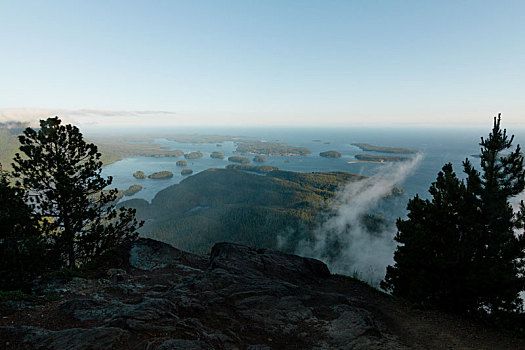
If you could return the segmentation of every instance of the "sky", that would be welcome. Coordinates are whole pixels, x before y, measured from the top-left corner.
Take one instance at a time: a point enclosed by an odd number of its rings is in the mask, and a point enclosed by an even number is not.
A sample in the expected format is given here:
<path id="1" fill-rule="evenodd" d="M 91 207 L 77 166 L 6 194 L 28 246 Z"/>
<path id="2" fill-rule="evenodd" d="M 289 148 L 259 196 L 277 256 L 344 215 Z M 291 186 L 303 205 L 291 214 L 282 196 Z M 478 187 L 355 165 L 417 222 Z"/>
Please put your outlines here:
<path id="1" fill-rule="evenodd" d="M 104 124 L 242 125 L 381 125 L 430 124 L 453 125 L 476 123 L 490 124 L 494 115 L 501 111 L 506 125 L 525 122 L 525 1 L 412 1 L 336 0 L 184 1 L 87 1 L 11 1 L 0 0 L 0 120 L 59 114 L 85 123 Z"/>

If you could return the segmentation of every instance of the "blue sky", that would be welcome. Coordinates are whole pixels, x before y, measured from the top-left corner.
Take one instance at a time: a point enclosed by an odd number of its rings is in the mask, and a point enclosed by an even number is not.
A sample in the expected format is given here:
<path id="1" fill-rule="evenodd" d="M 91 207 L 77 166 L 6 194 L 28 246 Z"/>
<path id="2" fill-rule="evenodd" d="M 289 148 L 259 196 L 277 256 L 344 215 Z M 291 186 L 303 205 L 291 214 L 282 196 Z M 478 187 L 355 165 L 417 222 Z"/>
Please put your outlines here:
<path id="1" fill-rule="evenodd" d="M 525 1 L 320 1 L 94 1 L 0 1 L 0 114 L 55 110 L 64 112 L 89 109 L 92 117 L 95 111 L 114 111 L 120 122 L 126 122 L 124 111 L 169 111 L 158 122 L 193 124 L 263 124 L 314 125 L 318 124 L 467 123 L 478 122 L 490 125 L 493 114 L 502 111 L 505 122 L 525 122 Z"/>

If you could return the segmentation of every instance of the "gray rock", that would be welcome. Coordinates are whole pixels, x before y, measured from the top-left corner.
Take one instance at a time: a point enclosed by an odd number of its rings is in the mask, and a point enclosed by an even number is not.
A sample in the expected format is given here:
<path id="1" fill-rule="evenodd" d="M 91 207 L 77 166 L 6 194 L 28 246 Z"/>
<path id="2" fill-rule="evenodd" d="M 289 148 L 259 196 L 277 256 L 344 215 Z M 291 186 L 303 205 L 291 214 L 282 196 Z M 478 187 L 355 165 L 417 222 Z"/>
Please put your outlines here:
<path id="1" fill-rule="evenodd" d="M 211 346 L 201 341 L 197 340 L 175 339 L 167 340 L 155 349 L 159 350 L 199 350 L 214 349 Z"/>
<path id="2" fill-rule="evenodd" d="M 7 330 L 0 328 L 0 332 L 14 333 L 23 338 L 27 348 L 62 349 L 110 349 L 114 347 L 144 349 L 288 349 L 403 349 L 396 337 L 386 331 L 366 304 L 346 294 L 342 288 L 340 294 L 325 286 L 335 283 L 326 265 L 319 261 L 265 249 L 256 249 L 236 244 L 221 243 L 214 246 L 209 259 L 180 251 L 166 244 L 148 239 L 141 239 L 131 249 L 129 271 L 109 270 L 109 279 L 88 280 L 76 279 L 64 285 L 69 292 L 58 305 L 59 316 L 64 316 L 63 324 L 66 329 L 72 317 L 78 323 L 75 328 L 53 331 L 30 327 Z"/>
<path id="3" fill-rule="evenodd" d="M 305 281 L 309 282 L 330 277 L 330 272 L 325 264 L 320 261 L 314 259 L 301 257 L 267 249 L 256 249 L 238 244 L 228 243 L 217 243 L 212 249 L 210 260 L 210 266 L 212 269 L 219 268 L 225 269 L 233 273 L 246 274 L 251 274 L 255 277 L 265 276 L 288 281 Z"/>
<path id="4" fill-rule="evenodd" d="M 89 299 L 71 299 L 63 302 L 59 304 L 59 311 L 63 314 L 74 318 L 81 321 L 97 319 L 102 319 L 111 314 L 121 307 L 121 304 L 117 304 L 109 305 L 101 300 Z"/>
<path id="5" fill-rule="evenodd" d="M 87 350 L 102 350 L 114 348 L 119 342 L 124 340 L 129 336 L 128 332 L 119 328 L 107 327 L 99 327 L 88 329 L 83 329 L 77 328 L 54 331 L 47 330 L 34 327 L 11 327 L 10 332 L 13 333 L 23 334 L 23 341 L 29 350 L 29 346 L 35 349 L 50 349 Z"/>
<path id="6" fill-rule="evenodd" d="M 174 303 L 166 299 L 158 298 L 147 298 L 138 304 L 129 306 L 124 308 L 106 322 L 112 326 L 117 326 L 125 329 L 142 330 L 174 330 L 173 324 L 178 321 L 179 318 L 175 315 L 176 307 Z"/>
<path id="7" fill-rule="evenodd" d="M 198 267 L 192 265 L 202 265 L 206 259 L 196 255 L 184 252 L 171 246 L 171 245 L 150 239 L 142 238 L 135 243 L 130 252 L 130 256 L 129 260 L 131 265 L 132 266 L 138 269 L 149 271 L 164 268 L 172 264 L 182 264 L 191 265 L 188 267 Z"/>

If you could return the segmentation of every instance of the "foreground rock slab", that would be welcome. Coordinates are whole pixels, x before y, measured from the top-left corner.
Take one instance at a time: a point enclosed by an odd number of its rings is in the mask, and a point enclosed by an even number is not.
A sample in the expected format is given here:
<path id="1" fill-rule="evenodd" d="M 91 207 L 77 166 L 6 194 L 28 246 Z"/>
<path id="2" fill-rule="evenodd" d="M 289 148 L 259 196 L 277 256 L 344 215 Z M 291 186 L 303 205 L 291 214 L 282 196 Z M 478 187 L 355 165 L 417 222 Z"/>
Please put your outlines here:
<path id="1" fill-rule="evenodd" d="M 325 264 L 316 260 L 264 249 L 256 249 L 237 244 L 221 243 L 214 246 L 209 257 L 187 253 L 160 242 L 148 239 L 141 239 L 125 252 L 126 263 L 107 269 L 103 277 L 92 279 L 75 279 L 62 283 L 49 283 L 46 288 L 63 292 L 59 300 L 38 306 L 24 305 L 6 312 L 0 324 L 0 348 L 29 349 L 250 349 L 390 349 L 431 348 L 432 337 L 419 343 L 417 337 L 402 329 L 405 325 L 396 318 L 405 311 L 396 309 L 396 304 L 386 296 L 357 281 L 339 276 L 332 276 Z M 415 325 L 420 325 L 412 314 L 408 319 Z"/>

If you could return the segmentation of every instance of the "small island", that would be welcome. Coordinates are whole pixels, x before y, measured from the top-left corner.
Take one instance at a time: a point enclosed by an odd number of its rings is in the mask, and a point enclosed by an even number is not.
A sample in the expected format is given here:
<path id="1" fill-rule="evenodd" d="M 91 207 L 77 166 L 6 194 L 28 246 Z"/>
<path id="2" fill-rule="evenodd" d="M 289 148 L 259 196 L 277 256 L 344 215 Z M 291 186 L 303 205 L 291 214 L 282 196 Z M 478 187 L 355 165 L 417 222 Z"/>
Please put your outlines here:
<path id="1" fill-rule="evenodd" d="M 418 153 L 418 151 L 404 148 L 387 147 L 377 146 L 365 143 L 353 143 L 352 145 L 357 147 L 361 149 L 362 151 L 375 152 L 387 153 L 402 154 L 411 154 Z"/>
<path id="2" fill-rule="evenodd" d="M 321 152 L 319 155 L 322 157 L 329 158 L 341 158 L 341 156 L 342 156 L 340 152 L 334 150 L 330 150 L 330 151 Z"/>
<path id="3" fill-rule="evenodd" d="M 137 178 L 138 179 L 144 179 L 146 178 L 146 174 L 142 171 L 137 171 L 133 173 L 133 177 Z"/>
<path id="4" fill-rule="evenodd" d="M 222 147 L 222 144 L 216 144 L 216 147 Z"/>
<path id="5" fill-rule="evenodd" d="M 142 190 L 142 186 L 135 184 L 133 185 L 131 185 L 128 189 L 123 191 L 123 195 L 126 196 L 132 196 Z"/>
<path id="6" fill-rule="evenodd" d="M 178 166 L 182 167 L 187 166 L 187 161 L 185 160 L 180 160 L 176 162 L 176 166 Z"/>
<path id="7" fill-rule="evenodd" d="M 236 156 L 232 156 L 228 158 L 228 161 L 232 162 L 239 163 L 243 164 L 251 162 L 250 161 L 250 159 L 245 157 Z"/>
<path id="8" fill-rule="evenodd" d="M 161 172 L 156 172 L 148 176 L 148 178 L 153 179 L 167 179 L 173 177 L 173 173 L 169 171 L 159 171 Z"/>
<path id="9" fill-rule="evenodd" d="M 193 170 L 189 169 L 184 169 L 181 171 L 181 175 L 185 176 L 187 175 L 191 175 L 193 172 Z"/>
<path id="10" fill-rule="evenodd" d="M 266 157 L 263 157 L 258 155 L 254 157 L 253 160 L 255 162 L 261 163 L 266 162 Z"/>
<path id="11" fill-rule="evenodd" d="M 262 174 L 266 174 L 272 171 L 274 171 L 281 170 L 277 167 L 265 165 L 259 166 L 255 165 L 237 164 L 230 164 L 226 166 L 226 169 L 232 169 L 246 171 L 258 173 Z"/>
<path id="12" fill-rule="evenodd" d="M 216 151 L 215 151 L 211 153 L 210 157 L 214 159 L 224 159 L 224 154 L 220 152 Z"/>
<path id="13" fill-rule="evenodd" d="M 410 159 L 412 159 L 407 157 L 391 156 L 385 156 L 373 155 L 363 154 L 361 155 L 356 155 L 355 158 L 359 160 L 357 161 L 348 162 L 348 163 L 365 162 L 383 163 L 386 162 L 395 162 L 406 161 Z"/>
<path id="14" fill-rule="evenodd" d="M 184 155 L 185 158 L 188 159 L 195 159 L 203 157 L 203 153 L 199 151 L 195 151 L 197 152 L 191 152 Z"/>

